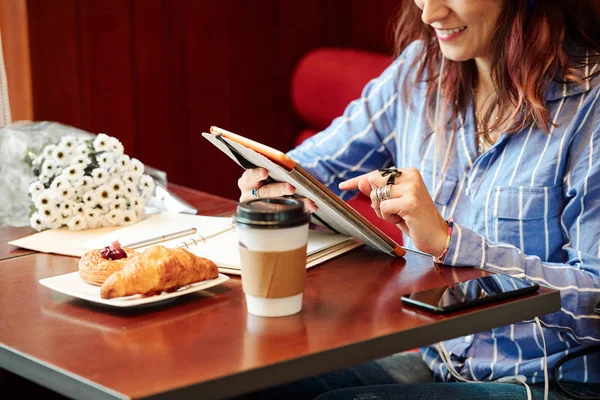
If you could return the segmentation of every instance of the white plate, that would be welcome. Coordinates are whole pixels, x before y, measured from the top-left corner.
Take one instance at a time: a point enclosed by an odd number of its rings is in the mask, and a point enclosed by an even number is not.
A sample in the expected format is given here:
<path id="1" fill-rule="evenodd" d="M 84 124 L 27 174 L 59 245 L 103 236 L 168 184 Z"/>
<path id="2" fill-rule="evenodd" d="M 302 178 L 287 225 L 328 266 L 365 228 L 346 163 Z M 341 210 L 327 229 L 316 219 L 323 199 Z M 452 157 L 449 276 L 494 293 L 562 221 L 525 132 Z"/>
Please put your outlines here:
<path id="1" fill-rule="evenodd" d="M 165 292 L 156 295 L 145 297 L 138 295 L 109 299 L 102 299 L 100 296 L 100 287 L 89 284 L 83 281 L 79 275 L 79 271 L 43 279 L 38 282 L 51 289 L 67 295 L 106 305 L 118 307 L 129 307 L 158 302 L 206 289 L 220 284 L 228 280 L 228 276 L 221 274 L 215 279 L 203 281 L 191 284 L 169 293 Z"/>

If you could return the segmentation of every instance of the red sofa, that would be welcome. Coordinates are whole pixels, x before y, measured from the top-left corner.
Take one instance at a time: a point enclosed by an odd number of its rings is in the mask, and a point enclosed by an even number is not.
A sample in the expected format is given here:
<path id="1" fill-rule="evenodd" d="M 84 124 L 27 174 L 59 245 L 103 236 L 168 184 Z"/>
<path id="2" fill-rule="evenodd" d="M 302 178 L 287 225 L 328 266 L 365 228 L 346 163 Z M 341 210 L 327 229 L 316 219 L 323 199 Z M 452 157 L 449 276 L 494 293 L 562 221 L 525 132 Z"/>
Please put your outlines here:
<path id="1" fill-rule="evenodd" d="M 292 78 L 291 91 L 292 101 L 294 109 L 304 126 L 296 137 L 295 144 L 299 144 L 309 137 L 329 126 L 333 119 L 341 115 L 348 104 L 352 101 L 360 97 L 363 88 L 368 81 L 380 75 L 383 70 L 392 62 L 392 58 L 388 55 L 350 49 L 332 48 L 320 48 L 307 53 L 299 62 L 296 67 Z M 402 239 L 401 233 L 397 227 L 378 218 L 370 206 L 370 201 L 367 196 L 360 194 L 348 203 L 401 245 Z"/>

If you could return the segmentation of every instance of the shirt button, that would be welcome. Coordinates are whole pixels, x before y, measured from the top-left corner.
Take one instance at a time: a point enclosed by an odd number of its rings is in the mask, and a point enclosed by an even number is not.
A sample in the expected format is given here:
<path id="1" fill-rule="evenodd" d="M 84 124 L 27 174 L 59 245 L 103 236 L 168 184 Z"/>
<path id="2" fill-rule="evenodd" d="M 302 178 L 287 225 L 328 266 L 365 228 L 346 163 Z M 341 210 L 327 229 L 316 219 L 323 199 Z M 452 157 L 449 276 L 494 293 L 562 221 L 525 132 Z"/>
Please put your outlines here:
<path id="1" fill-rule="evenodd" d="M 466 343 L 470 343 L 472 341 L 473 337 L 473 335 L 468 335 L 464 337 L 464 339 Z"/>

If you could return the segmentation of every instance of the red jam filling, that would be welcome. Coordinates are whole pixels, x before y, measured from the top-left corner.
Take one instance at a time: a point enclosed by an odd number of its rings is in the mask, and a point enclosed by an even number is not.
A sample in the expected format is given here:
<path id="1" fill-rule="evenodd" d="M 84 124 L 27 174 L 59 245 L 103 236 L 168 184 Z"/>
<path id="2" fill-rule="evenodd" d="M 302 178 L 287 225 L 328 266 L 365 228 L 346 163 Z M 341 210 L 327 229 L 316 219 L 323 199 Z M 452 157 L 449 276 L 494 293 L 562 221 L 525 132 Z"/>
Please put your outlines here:
<path id="1" fill-rule="evenodd" d="M 112 245 L 106 247 L 100 251 L 100 256 L 105 259 L 116 260 L 124 258 L 127 258 L 127 254 L 121 247 L 119 242 L 116 241 L 110 244 Z"/>

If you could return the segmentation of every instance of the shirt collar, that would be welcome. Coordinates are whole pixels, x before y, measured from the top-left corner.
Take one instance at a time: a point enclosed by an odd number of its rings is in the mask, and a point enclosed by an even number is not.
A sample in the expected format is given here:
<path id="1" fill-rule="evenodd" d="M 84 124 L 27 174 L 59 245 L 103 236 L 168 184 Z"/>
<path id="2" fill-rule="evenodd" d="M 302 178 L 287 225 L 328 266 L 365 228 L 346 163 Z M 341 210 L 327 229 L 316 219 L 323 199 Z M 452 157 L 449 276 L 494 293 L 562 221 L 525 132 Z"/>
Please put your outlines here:
<path id="1" fill-rule="evenodd" d="M 596 75 L 591 79 L 587 79 L 583 84 L 573 83 L 565 83 L 555 80 L 552 81 L 547 90 L 545 97 L 547 101 L 553 101 L 579 94 L 585 93 L 597 85 L 600 81 L 600 76 Z M 586 76 L 598 71 L 599 65 L 597 64 L 587 68 L 587 72 L 585 67 L 580 68 L 581 74 L 582 76 Z"/>

